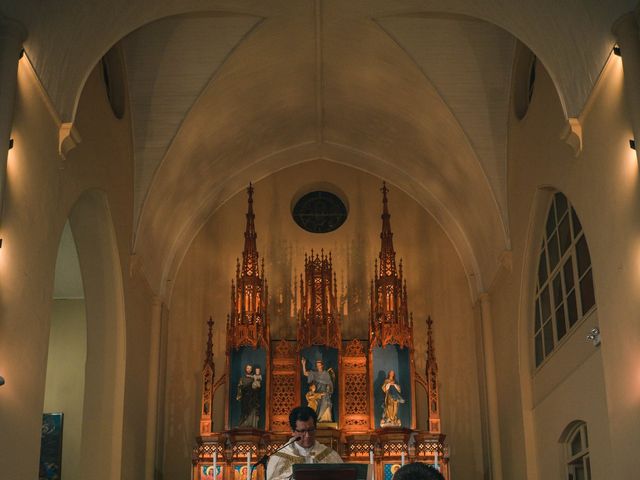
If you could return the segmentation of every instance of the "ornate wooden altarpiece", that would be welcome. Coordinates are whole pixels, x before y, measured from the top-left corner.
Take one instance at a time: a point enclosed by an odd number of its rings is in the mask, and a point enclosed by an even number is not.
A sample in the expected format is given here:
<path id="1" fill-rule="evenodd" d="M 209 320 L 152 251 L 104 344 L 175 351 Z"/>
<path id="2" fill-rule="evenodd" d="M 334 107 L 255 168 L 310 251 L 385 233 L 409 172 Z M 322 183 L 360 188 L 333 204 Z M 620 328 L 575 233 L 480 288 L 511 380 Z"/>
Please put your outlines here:
<path id="1" fill-rule="evenodd" d="M 251 463 L 282 446 L 290 437 L 288 414 L 297 405 L 315 405 L 303 371 L 313 369 L 308 360 L 304 368 L 301 360 L 312 355 L 330 371 L 334 380 L 333 403 L 318 426 L 316 439 L 339 452 L 346 462 L 367 463 L 374 459 L 376 480 L 388 480 L 403 458 L 407 462 L 418 461 L 438 465 L 445 478 L 449 480 L 449 455 L 440 426 L 439 384 L 431 318 L 427 318 L 427 353 L 425 375 L 415 372 L 413 337 L 413 321 L 408 308 L 406 282 L 403 278 L 402 261 L 396 269 L 386 187 L 383 183 L 383 200 L 381 248 L 371 286 L 370 339 L 342 339 L 340 330 L 341 318 L 337 303 L 337 286 L 330 253 L 305 255 L 305 274 L 300 277 L 299 298 L 295 305 L 298 325 L 296 341 L 270 339 L 267 284 L 263 264 L 259 269 L 253 208 L 253 187 L 248 187 L 248 207 L 242 263 L 238 263 L 231 289 L 231 307 L 227 322 L 226 372 L 216 381 L 212 345 L 213 320 L 209 319 L 205 360 L 202 372 L 202 404 L 199 435 L 192 456 L 192 475 L 195 480 L 245 480 L 248 457 Z M 257 353 L 267 356 L 260 387 L 264 393 L 259 417 L 252 426 L 238 426 L 230 405 L 235 399 L 234 369 L 238 351 L 254 359 Z M 213 431 L 213 400 L 216 390 L 225 385 L 224 431 Z M 416 394 L 419 389 L 428 417 L 416 425 Z M 252 475 L 257 480 L 265 478 L 260 466 Z M 389 360 L 399 367 L 394 377 L 389 371 Z M 402 389 L 390 390 L 395 378 Z"/>

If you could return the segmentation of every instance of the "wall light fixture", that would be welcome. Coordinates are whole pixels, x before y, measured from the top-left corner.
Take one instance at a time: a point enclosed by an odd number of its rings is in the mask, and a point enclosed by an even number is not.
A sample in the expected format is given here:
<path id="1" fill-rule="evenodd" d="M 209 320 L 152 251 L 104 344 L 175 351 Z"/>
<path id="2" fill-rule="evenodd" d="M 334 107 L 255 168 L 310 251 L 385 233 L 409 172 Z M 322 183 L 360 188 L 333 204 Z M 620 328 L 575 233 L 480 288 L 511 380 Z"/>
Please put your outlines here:
<path id="1" fill-rule="evenodd" d="M 601 341 L 600 332 L 598 327 L 593 327 L 590 331 L 590 332 L 586 337 L 587 340 L 592 341 L 593 345 L 596 346 L 600 345 Z"/>

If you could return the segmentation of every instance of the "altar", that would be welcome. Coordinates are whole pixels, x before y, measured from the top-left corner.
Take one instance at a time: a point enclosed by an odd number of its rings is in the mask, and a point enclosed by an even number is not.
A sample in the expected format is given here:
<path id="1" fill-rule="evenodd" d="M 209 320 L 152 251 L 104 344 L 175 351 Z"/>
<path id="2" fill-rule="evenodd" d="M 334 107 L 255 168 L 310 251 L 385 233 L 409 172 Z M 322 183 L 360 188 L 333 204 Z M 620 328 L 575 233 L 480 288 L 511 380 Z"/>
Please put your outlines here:
<path id="1" fill-rule="evenodd" d="M 312 251 L 306 256 L 296 293 L 295 311 L 296 339 L 272 339 L 269 326 L 269 296 L 264 264 L 259 262 L 253 208 L 253 189 L 250 184 L 248 191 L 248 209 L 243 251 L 231 285 L 230 311 L 226 327 L 226 363 L 224 373 L 216 379 L 212 341 L 213 319 L 208 320 L 208 335 L 201 384 L 200 430 L 192 456 L 192 478 L 198 480 L 264 480 L 264 468 L 252 466 L 265 456 L 270 455 L 290 440 L 289 412 L 298 405 L 309 405 L 318 415 L 316 439 L 337 451 L 346 463 L 371 463 L 375 479 L 389 480 L 402 464 L 417 461 L 433 465 L 449 480 L 449 451 L 440 428 L 440 407 L 438 370 L 433 339 L 433 320 L 427 316 L 427 355 L 425 372 L 415 372 L 413 337 L 413 317 L 409 310 L 402 263 L 397 264 L 393 244 L 386 186 L 382 187 L 382 215 L 381 246 L 371 282 L 368 338 L 341 338 L 341 312 L 337 304 L 337 282 L 330 253 Z M 221 388 L 224 393 L 225 412 L 213 411 L 213 397 Z M 224 415 L 224 430 L 212 431 L 213 417 Z M 418 401 L 427 407 L 418 423 L 416 412 Z"/>

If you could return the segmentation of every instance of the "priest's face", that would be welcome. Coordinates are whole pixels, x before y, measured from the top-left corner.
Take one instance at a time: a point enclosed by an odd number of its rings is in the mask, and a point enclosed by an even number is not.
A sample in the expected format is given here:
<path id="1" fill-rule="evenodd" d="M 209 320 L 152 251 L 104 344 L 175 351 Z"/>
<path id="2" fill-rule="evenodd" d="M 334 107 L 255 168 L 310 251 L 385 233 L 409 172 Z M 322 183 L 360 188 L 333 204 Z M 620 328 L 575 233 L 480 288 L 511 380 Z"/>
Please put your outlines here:
<path id="1" fill-rule="evenodd" d="M 316 426 L 313 418 L 309 418 L 309 419 L 305 421 L 301 420 L 296 420 L 296 429 L 292 432 L 294 436 L 297 436 L 301 438 L 297 442 L 299 445 L 305 448 L 310 448 L 315 444 L 315 440 Z"/>

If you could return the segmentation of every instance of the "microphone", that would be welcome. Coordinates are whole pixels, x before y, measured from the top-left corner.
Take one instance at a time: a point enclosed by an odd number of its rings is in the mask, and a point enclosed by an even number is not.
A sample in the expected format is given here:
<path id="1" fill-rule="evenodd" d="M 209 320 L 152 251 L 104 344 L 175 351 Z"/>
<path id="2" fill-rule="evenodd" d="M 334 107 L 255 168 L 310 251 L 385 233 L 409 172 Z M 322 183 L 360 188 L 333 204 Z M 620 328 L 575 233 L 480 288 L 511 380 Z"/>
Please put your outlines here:
<path id="1" fill-rule="evenodd" d="M 266 470 L 266 465 L 269 457 L 297 441 L 298 441 L 302 438 L 300 435 L 296 435 L 292 440 L 286 443 L 274 451 L 270 454 L 264 454 L 251 468 L 251 470 L 255 469 L 258 466 L 262 464 Z"/>

